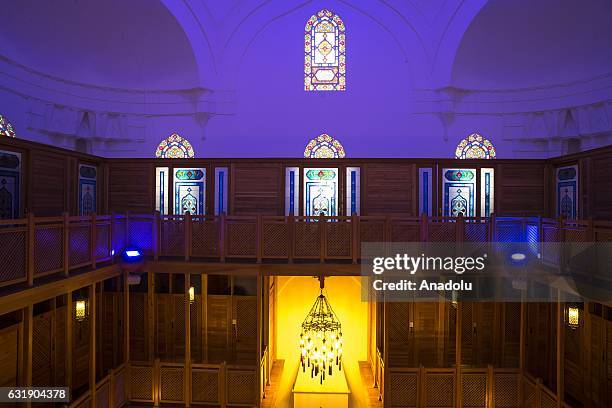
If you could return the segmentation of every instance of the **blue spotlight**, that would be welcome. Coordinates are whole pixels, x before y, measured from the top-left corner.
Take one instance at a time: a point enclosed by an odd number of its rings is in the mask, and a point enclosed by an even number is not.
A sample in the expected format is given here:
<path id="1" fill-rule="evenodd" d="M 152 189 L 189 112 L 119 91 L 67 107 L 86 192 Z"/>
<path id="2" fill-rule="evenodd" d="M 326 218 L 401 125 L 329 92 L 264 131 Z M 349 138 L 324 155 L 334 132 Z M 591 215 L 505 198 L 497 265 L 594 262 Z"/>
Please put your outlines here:
<path id="1" fill-rule="evenodd" d="M 123 251 L 122 257 L 124 261 L 125 262 L 129 263 L 133 263 L 142 261 L 143 256 L 142 252 L 138 249 L 134 248 L 128 248 Z"/>

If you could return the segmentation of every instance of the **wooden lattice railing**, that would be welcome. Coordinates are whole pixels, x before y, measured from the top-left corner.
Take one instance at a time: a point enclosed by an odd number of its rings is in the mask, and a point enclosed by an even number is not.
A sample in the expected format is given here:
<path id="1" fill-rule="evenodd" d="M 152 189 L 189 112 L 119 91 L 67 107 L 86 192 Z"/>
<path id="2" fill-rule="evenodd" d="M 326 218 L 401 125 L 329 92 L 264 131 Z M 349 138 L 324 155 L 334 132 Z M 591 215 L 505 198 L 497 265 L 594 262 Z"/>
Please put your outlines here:
<path id="1" fill-rule="evenodd" d="M 159 405 L 160 404 L 199 404 L 219 406 L 256 406 L 258 402 L 258 375 L 256 366 L 248 366 L 230 365 L 225 363 L 217 364 L 199 364 L 191 363 L 186 367 L 184 363 L 176 363 L 162 362 L 158 359 L 152 361 L 140 362 L 130 362 L 129 367 L 129 401 L 138 403 Z"/>
<path id="2" fill-rule="evenodd" d="M 246 216 L 198 216 L 182 215 L 162 216 L 158 214 L 89 216 L 35 217 L 31 214 L 26 219 L 0 220 L 0 286 L 27 282 L 31 287 L 36 279 L 53 274 L 69 275 L 74 271 L 85 268 L 96 268 L 99 264 L 111 262 L 127 247 L 139 248 L 148 259 L 205 260 L 209 262 L 224 262 L 229 259 L 251 262 L 308 260 L 312 262 L 339 262 L 358 263 L 361 253 L 361 243 L 372 242 L 528 242 L 537 247 L 544 242 L 575 242 L 612 241 L 612 221 L 571 221 L 537 218 L 500 217 L 480 218 L 354 216 L 350 217 Z M 543 259 L 553 265 L 558 264 L 564 255 L 553 246 L 542 248 Z"/>

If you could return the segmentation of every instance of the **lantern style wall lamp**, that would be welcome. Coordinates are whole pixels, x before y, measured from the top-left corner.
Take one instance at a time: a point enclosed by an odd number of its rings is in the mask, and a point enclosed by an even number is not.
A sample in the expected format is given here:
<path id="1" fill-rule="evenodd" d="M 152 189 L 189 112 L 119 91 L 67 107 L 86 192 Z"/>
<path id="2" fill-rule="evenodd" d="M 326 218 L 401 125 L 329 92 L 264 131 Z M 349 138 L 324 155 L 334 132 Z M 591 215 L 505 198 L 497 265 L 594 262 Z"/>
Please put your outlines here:
<path id="1" fill-rule="evenodd" d="M 574 330 L 578 329 L 580 326 L 580 322 L 581 314 L 580 309 L 577 304 L 567 304 L 565 313 L 566 317 L 566 322 L 571 329 Z"/>
<path id="2" fill-rule="evenodd" d="M 81 322 L 88 318 L 89 314 L 89 302 L 87 298 L 78 298 L 74 303 L 74 320 Z"/>

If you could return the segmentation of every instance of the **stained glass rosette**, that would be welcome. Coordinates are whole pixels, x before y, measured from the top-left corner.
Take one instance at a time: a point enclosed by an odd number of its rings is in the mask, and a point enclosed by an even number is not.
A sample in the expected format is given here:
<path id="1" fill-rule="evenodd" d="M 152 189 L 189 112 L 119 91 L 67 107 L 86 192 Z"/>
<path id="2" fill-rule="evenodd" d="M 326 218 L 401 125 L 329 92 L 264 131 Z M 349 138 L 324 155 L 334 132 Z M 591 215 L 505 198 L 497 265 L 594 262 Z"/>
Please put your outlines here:
<path id="1" fill-rule="evenodd" d="M 344 148 L 340 142 L 327 134 L 322 134 L 311 140 L 307 145 L 304 152 L 304 157 L 307 158 L 345 158 L 345 153 Z"/>
<path id="2" fill-rule="evenodd" d="M 457 145 L 456 152 L 456 158 L 461 159 L 494 159 L 496 156 L 496 152 L 492 143 L 487 139 L 476 133 L 474 133 L 464 139 Z"/>
<path id="3" fill-rule="evenodd" d="M 16 137 L 16 135 L 14 129 L 12 125 L 4 116 L 0 115 L 0 134 L 1 136 L 10 137 Z"/>
<path id="4" fill-rule="evenodd" d="M 194 158 L 194 151 L 192 146 L 188 140 L 182 137 L 176 133 L 173 133 L 172 135 L 165 139 L 161 141 L 156 150 L 156 157 L 161 158 Z"/>

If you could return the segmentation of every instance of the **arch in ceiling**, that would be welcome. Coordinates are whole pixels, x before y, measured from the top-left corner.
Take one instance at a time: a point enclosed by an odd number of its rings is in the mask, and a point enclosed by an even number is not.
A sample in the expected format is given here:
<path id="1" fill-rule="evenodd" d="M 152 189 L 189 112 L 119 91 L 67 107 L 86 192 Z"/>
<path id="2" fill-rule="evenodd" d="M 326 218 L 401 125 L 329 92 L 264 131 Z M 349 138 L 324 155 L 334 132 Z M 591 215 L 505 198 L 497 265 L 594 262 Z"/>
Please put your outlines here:
<path id="1" fill-rule="evenodd" d="M 117 0 L 93 1 L 55 0 L 51 2 L 42 2 L 34 0 L 21 0 L 17 2 L 10 2 L 3 6 L 3 23 L 0 27 L 0 41 L 3 45 L 2 54 L 7 60 L 56 79 L 83 84 L 122 89 L 151 90 L 185 89 L 198 87 L 209 73 L 213 61 L 209 54 L 197 47 L 205 48 L 205 42 L 196 40 L 192 31 L 186 30 L 188 17 L 182 1 Z"/>
<path id="2" fill-rule="evenodd" d="M 216 83 L 218 75 L 218 64 L 213 51 L 213 45 L 206 27 L 213 27 L 215 24 L 214 19 L 206 6 L 205 2 L 190 2 L 186 0 L 159 0 L 174 17 L 179 23 L 188 39 L 193 51 L 197 63 L 199 80 L 200 85 L 206 88 L 213 88 Z"/>
<path id="3" fill-rule="evenodd" d="M 450 12 L 451 17 L 448 18 L 446 23 L 442 30 L 441 39 L 433 51 L 433 65 L 431 75 L 431 83 L 434 88 L 444 88 L 451 85 L 453 63 L 464 34 L 474 19 L 486 4 L 488 0 L 466 0 L 459 3 L 454 10 Z"/>
<path id="4" fill-rule="evenodd" d="M 489 1 L 474 18 L 462 37 L 452 64 L 451 80 L 453 87 L 475 90 L 507 90 L 545 88 L 585 81 L 609 75 L 612 70 L 612 56 L 609 41 L 612 36 L 612 3 L 608 0 L 588 0 L 577 2 L 570 0 L 524 0 L 520 1 Z"/>
<path id="5" fill-rule="evenodd" d="M 418 21 L 390 6 L 384 2 L 366 2 L 357 5 L 353 2 L 341 0 L 332 2 L 292 0 L 267 0 L 240 16 L 240 20 L 235 22 L 235 26 L 227 38 L 223 47 L 226 53 L 224 60 L 226 64 L 231 63 L 223 69 L 229 75 L 229 80 L 233 81 L 241 63 L 250 46 L 265 29 L 275 22 L 292 13 L 304 13 L 303 24 L 315 12 L 325 7 L 337 13 L 345 20 L 347 27 L 347 47 L 350 47 L 350 30 L 360 28 L 352 26 L 342 15 L 342 11 L 349 9 L 365 16 L 389 34 L 390 38 L 404 56 L 409 68 L 407 74 L 417 78 L 424 77 L 427 70 L 425 61 L 429 61 L 424 40 L 420 35 L 421 29 Z M 296 26 L 296 41 L 302 41 L 303 25 Z"/>

